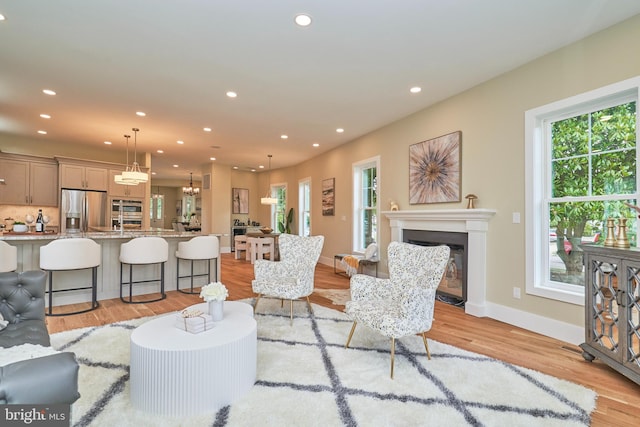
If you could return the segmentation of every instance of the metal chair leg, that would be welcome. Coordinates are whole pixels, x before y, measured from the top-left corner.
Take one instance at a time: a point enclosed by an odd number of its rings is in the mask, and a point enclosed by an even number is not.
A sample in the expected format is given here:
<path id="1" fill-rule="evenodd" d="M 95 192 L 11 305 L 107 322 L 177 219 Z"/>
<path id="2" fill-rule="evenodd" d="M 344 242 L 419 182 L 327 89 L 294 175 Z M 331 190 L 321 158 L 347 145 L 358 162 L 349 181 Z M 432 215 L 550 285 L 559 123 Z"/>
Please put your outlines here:
<path id="1" fill-rule="evenodd" d="M 290 326 L 292 326 L 293 322 L 293 300 L 290 300 Z"/>
<path id="2" fill-rule="evenodd" d="M 310 313 L 313 314 L 314 314 L 310 301 L 308 295 L 306 298 Z"/>
<path id="3" fill-rule="evenodd" d="M 358 322 L 354 321 L 349 335 L 348 338 L 347 342 L 345 346 L 345 348 L 348 348 L 348 344 L 349 345 L 352 338 L 354 332 L 356 328 L 357 323 Z"/>
<path id="4" fill-rule="evenodd" d="M 394 364 L 395 344 L 395 338 L 391 338 L 391 379 L 393 379 L 394 375 Z"/>
<path id="5" fill-rule="evenodd" d="M 429 360 L 431 360 L 430 350 L 429 352 L 429 350 L 427 341 L 425 332 L 422 333 L 423 340 L 427 355 Z"/>

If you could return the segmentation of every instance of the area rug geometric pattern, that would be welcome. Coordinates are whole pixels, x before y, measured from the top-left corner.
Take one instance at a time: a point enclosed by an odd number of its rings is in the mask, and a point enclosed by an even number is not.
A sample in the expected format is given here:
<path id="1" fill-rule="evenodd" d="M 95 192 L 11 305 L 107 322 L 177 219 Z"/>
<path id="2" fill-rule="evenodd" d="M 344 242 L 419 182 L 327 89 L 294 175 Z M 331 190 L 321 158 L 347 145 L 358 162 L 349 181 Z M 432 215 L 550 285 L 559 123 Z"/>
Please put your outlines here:
<path id="1" fill-rule="evenodd" d="M 432 357 L 428 360 L 420 337 L 407 337 L 396 341 L 395 379 L 391 380 L 389 374 L 389 340 L 359 324 L 348 350 L 343 347 L 352 324 L 342 312 L 314 305 L 314 314 L 310 315 L 304 302 L 294 303 L 294 322 L 290 327 L 288 303 L 282 309 L 278 300 L 262 299 L 258 307 L 258 351 L 257 382 L 250 392 L 232 405 L 212 412 L 179 419 L 167 418 L 134 410 L 129 403 L 129 337 L 133 329 L 150 318 L 64 332 L 52 335 L 52 345 L 57 349 L 75 352 L 81 365 L 79 386 L 82 397 L 72 406 L 72 425 L 79 426 L 437 426 L 589 426 L 591 412 L 595 407 L 596 393 L 576 384 L 430 340 L 429 345 Z"/>

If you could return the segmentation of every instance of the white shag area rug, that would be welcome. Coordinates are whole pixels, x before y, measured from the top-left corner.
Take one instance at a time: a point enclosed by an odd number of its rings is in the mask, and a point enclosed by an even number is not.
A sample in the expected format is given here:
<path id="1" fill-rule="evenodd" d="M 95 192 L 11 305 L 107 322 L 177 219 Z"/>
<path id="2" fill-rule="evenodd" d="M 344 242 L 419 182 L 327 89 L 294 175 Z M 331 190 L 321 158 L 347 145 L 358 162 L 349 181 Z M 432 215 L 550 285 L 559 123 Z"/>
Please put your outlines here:
<path id="1" fill-rule="evenodd" d="M 293 327 L 289 322 L 289 303 L 282 308 L 279 300 L 261 299 L 256 317 L 258 327 L 257 380 L 250 392 L 231 405 L 208 413 L 177 419 L 149 414 L 133 409 L 129 402 L 129 338 L 133 329 L 150 318 L 70 331 L 51 335 L 52 344 L 56 349 L 75 352 L 80 364 L 79 390 L 82 396 L 72 407 L 72 426 L 351 426 L 586 426 L 590 424 L 590 414 L 595 407 L 596 393 L 576 384 L 430 340 L 431 361 L 427 359 L 421 337 L 414 336 L 396 340 L 395 380 L 389 378 L 389 340 L 359 324 L 348 350 L 344 347 L 352 322 L 341 312 L 314 305 L 314 315 L 309 314 L 305 302 L 295 302 Z"/>

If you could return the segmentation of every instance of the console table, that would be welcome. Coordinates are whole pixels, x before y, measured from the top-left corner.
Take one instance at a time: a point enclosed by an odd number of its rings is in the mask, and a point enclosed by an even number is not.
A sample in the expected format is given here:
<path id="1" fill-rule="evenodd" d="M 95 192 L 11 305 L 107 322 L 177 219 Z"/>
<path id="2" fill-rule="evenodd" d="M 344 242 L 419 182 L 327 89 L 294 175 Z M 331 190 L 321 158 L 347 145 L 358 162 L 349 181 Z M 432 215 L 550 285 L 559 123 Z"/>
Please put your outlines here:
<path id="1" fill-rule="evenodd" d="M 581 344 L 584 359 L 591 362 L 596 357 L 633 381 L 640 384 L 640 250 L 636 248 L 624 249 L 591 245 L 581 245 L 584 251 L 585 275 L 585 343 Z"/>

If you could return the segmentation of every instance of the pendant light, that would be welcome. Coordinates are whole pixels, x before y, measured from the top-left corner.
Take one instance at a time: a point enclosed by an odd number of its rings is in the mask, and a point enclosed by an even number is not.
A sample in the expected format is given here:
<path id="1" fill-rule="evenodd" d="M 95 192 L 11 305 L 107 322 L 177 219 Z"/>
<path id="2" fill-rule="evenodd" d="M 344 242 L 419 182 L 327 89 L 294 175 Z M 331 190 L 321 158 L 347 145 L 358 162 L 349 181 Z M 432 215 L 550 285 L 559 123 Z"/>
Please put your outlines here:
<path id="1" fill-rule="evenodd" d="M 131 128 L 134 132 L 134 160 L 130 169 L 122 173 L 122 180 L 130 182 L 135 182 L 134 186 L 140 183 L 145 183 L 149 180 L 148 174 L 141 171 L 139 165 L 137 161 L 137 132 L 140 130 L 137 128 Z"/>
<path id="2" fill-rule="evenodd" d="M 197 196 L 200 192 L 200 188 L 197 188 L 193 186 L 192 175 L 192 173 L 190 173 L 190 183 L 189 187 L 183 187 L 183 192 L 185 195 L 192 196 Z"/>
<path id="3" fill-rule="evenodd" d="M 271 161 L 272 155 L 270 154 L 268 155 L 269 161 L 269 180 L 268 189 L 266 194 L 265 197 L 261 198 L 261 204 L 266 205 L 273 205 L 277 204 L 277 198 L 272 197 L 271 192 L 270 186 L 271 174 Z"/>
<path id="4" fill-rule="evenodd" d="M 116 184 L 125 185 L 136 185 L 139 183 L 137 182 L 127 181 L 124 179 L 122 174 L 119 174 L 114 176 L 114 180 Z M 130 170 L 128 161 L 128 157 L 129 141 L 130 135 L 123 135 L 126 139 L 126 159 L 125 172 L 128 172 Z"/>

